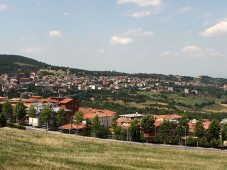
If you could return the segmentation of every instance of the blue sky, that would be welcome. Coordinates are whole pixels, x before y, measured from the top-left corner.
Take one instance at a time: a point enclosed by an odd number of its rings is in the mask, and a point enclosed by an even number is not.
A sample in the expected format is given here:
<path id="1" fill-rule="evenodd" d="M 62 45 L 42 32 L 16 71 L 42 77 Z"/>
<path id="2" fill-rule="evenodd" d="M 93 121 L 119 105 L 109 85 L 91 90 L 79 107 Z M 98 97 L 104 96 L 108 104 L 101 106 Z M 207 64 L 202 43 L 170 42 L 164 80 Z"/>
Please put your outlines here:
<path id="1" fill-rule="evenodd" d="M 196 76 L 201 75 L 207 75 L 215 77 L 227 77 L 226 65 L 227 61 L 227 1 L 198 0 L 120 0 L 42 0 L 0 0 L 0 54 L 16 54 L 25 56 L 54 65 L 85 69 L 90 70 L 113 70 L 131 73 L 153 73 L 172 74 Z"/>

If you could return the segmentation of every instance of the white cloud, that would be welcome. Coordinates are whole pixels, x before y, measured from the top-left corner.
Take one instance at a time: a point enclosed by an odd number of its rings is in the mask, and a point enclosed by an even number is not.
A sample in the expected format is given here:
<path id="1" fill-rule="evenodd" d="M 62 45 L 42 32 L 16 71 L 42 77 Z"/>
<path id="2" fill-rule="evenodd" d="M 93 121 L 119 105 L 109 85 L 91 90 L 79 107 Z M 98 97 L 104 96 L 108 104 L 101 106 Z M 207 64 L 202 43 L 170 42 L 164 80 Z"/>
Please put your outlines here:
<path id="1" fill-rule="evenodd" d="M 21 49 L 21 52 L 26 53 L 33 53 L 31 54 L 37 53 L 41 51 L 41 49 L 32 47 L 27 48 Z"/>
<path id="2" fill-rule="evenodd" d="M 151 11 L 138 11 L 136 12 L 131 13 L 128 15 L 136 18 L 139 18 L 148 16 L 152 14 Z"/>
<path id="3" fill-rule="evenodd" d="M 162 2 L 161 0 L 117 0 L 118 5 L 119 4 L 132 3 L 136 5 L 141 7 L 152 6 L 159 6 L 163 3 Z"/>
<path id="4" fill-rule="evenodd" d="M 128 31 L 124 33 L 125 34 L 123 35 L 136 37 L 141 36 L 152 36 L 153 34 L 153 32 L 151 31 L 146 31 L 141 28 L 136 28 L 138 29 L 133 29 Z"/>
<path id="5" fill-rule="evenodd" d="M 68 16 L 70 14 L 68 12 L 64 12 L 63 14 L 64 16 Z"/>
<path id="6" fill-rule="evenodd" d="M 115 35 L 113 36 L 112 36 L 110 40 L 110 44 L 114 45 L 114 44 L 118 45 L 116 44 L 121 45 L 125 45 L 129 44 L 133 42 L 133 39 L 129 37 L 124 37 Z"/>
<path id="7" fill-rule="evenodd" d="M 0 4 L 0 12 L 5 10 L 9 7 L 8 6 L 4 4 Z"/>
<path id="8" fill-rule="evenodd" d="M 55 30 L 51 30 L 50 32 L 49 30 L 49 37 L 52 38 L 58 38 L 62 36 L 60 35 L 62 35 L 60 31 Z"/>
<path id="9" fill-rule="evenodd" d="M 208 28 L 201 33 L 202 36 L 210 37 L 214 36 L 223 35 L 227 35 L 227 19 L 226 19 L 222 21 L 221 21 L 218 23 Z"/>
<path id="10" fill-rule="evenodd" d="M 182 49 L 181 52 L 188 55 L 196 57 L 215 57 L 220 56 L 221 53 L 218 51 L 213 49 L 207 48 L 204 49 L 198 46 L 192 45 L 191 46 L 187 46 Z"/>
<path id="11" fill-rule="evenodd" d="M 194 45 L 190 45 L 192 46 L 187 46 L 182 49 L 181 52 L 188 53 L 197 53 L 202 51 L 203 50 L 199 47 Z"/>
<path id="12" fill-rule="evenodd" d="M 179 13 L 184 13 L 191 12 L 193 8 L 189 6 L 185 6 L 187 7 L 183 7 L 178 10 Z"/>
<path id="13" fill-rule="evenodd" d="M 174 54 L 170 51 L 163 51 L 165 52 L 161 53 L 162 54 L 159 56 L 164 57 L 169 56 Z"/>

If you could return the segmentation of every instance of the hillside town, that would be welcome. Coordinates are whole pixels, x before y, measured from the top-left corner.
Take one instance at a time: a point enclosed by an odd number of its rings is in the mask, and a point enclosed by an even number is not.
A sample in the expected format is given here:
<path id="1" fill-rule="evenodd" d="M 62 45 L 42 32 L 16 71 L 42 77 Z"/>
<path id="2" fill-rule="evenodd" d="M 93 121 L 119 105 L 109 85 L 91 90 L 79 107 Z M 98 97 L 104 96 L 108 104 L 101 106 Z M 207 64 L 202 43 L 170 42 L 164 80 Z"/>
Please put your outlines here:
<path id="1" fill-rule="evenodd" d="M 71 74 L 69 68 L 67 71 L 62 73 L 54 72 L 55 73 L 43 71 L 36 72 L 31 72 L 30 75 L 27 75 L 20 73 L 0 74 L 0 79 L 1 91 L 6 95 L 10 92 L 23 92 L 28 91 L 35 88 L 41 88 L 43 93 L 47 92 L 51 92 L 57 96 L 63 93 L 67 93 L 68 91 L 73 89 L 82 90 L 115 90 L 127 88 L 136 88 L 140 90 L 151 90 L 151 89 L 159 91 L 182 92 L 186 94 L 193 94 L 198 95 L 202 93 L 199 89 L 202 87 L 208 87 L 227 90 L 227 84 L 221 84 L 216 82 L 210 83 L 205 83 L 201 82 L 201 77 L 191 78 L 186 78 L 182 76 L 176 76 L 164 77 L 160 76 L 156 78 L 142 78 L 131 76 L 98 76 L 100 77 L 86 75 L 84 76 L 79 76 L 75 74 Z"/>

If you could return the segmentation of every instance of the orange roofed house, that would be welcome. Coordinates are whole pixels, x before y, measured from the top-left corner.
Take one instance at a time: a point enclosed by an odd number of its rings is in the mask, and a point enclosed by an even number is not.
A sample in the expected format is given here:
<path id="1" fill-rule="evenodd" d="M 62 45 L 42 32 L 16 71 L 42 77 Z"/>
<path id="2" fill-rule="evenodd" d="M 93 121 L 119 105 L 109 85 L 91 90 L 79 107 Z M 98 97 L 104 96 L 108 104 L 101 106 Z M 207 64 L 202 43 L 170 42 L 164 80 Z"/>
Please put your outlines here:
<path id="1" fill-rule="evenodd" d="M 37 111 L 37 116 L 34 118 L 30 118 L 29 116 L 29 124 L 31 124 L 34 126 L 41 126 L 40 117 L 41 111 L 44 106 L 50 106 L 52 109 L 54 115 L 60 108 L 64 108 L 64 109 L 66 113 L 66 119 L 69 123 L 75 112 L 79 110 L 79 102 L 76 100 L 70 97 L 50 97 L 45 99 L 39 96 L 33 96 L 30 98 L 21 100 L 25 103 L 25 104 L 27 107 L 34 106 Z M 51 123 L 52 121 L 54 125 L 55 117 L 55 116 L 52 116 Z"/>
<path id="2" fill-rule="evenodd" d="M 79 111 L 81 111 L 83 114 L 83 118 L 84 120 L 89 119 L 93 120 L 96 115 L 99 117 L 100 124 L 106 127 L 110 127 L 112 126 L 112 122 L 114 117 L 117 116 L 117 113 L 113 111 L 107 110 L 94 109 L 88 108 L 80 108 Z"/>
<path id="3" fill-rule="evenodd" d="M 149 134 L 144 134 L 144 137 L 147 138 L 149 139 L 147 140 L 152 140 L 155 135 L 159 133 L 160 129 L 160 127 L 164 121 L 165 120 L 171 122 L 170 131 L 169 129 L 168 137 L 168 141 L 170 142 L 172 141 L 174 136 L 175 136 L 175 130 L 177 125 L 179 121 L 182 117 L 181 115 L 175 114 L 156 115 L 154 113 L 153 117 L 155 121 L 154 126 L 155 124 L 155 131 L 153 133 Z"/>

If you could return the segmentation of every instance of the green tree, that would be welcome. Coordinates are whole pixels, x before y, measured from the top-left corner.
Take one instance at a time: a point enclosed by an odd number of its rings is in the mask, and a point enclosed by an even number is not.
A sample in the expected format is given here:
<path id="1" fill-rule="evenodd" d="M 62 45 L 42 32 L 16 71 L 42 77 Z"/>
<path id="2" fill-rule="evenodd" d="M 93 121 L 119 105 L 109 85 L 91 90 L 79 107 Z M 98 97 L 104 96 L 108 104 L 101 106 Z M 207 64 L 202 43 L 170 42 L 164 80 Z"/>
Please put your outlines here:
<path id="1" fill-rule="evenodd" d="M 18 102 L 14 108 L 13 109 L 13 113 L 16 118 L 16 122 L 18 122 L 18 120 L 23 120 L 25 115 L 26 115 L 26 112 L 25 107 L 23 102 Z"/>
<path id="2" fill-rule="evenodd" d="M 42 109 L 41 114 L 41 121 L 46 123 L 46 129 L 48 132 L 49 121 L 51 117 L 52 109 L 51 111 L 50 107 L 46 106 Z"/>
<path id="3" fill-rule="evenodd" d="M 199 139 L 200 138 L 204 137 L 205 133 L 205 129 L 203 125 L 201 120 L 200 120 L 196 122 L 195 129 L 195 137 L 196 135 Z"/>
<path id="4" fill-rule="evenodd" d="M 129 129 L 131 138 L 132 141 L 136 141 L 139 142 L 140 140 L 141 134 L 141 130 L 139 122 L 137 119 L 133 119 L 135 120 L 132 120 L 131 125 Z"/>
<path id="5" fill-rule="evenodd" d="M 216 119 L 214 119 L 209 126 L 208 131 L 208 141 L 214 140 L 212 139 L 218 140 L 220 136 L 220 132 L 221 128 L 220 122 Z"/>
<path id="6" fill-rule="evenodd" d="M 80 124 L 83 120 L 83 113 L 79 111 L 77 111 L 74 116 L 74 124 L 77 125 L 77 135 L 79 131 L 78 132 L 78 128 L 79 122 Z"/>
<path id="7" fill-rule="evenodd" d="M 100 121 L 98 115 L 96 115 L 93 120 L 93 127 L 94 135 L 96 138 L 96 134 L 98 130 L 101 126 Z"/>
<path id="8" fill-rule="evenodd" d="M 57 111 L 56 116 L 56 122 L 58 126 L 60 126 L 66 123 L 66 113 L 64 109 L 65 108 L 61 108 Z"/>
<path id="9" fill-rule="evenodd" d="M 96 131 L 96 137 L 101 138 L 107 138 L 109 134 L 110 136 L 111 134 L 108 127 L 100 126 Z"/>
<path id="10" fill-rule="evenodd" d="M 176 139 L 180 141 L 177 142 L 181 143 L 182 141 L 182 137 L 185 137 L 185 134 L 186 136 L 189 130 L 189 128 L 188 121 L 189 123 L 187 116 L 185 115 L 183 115 L 181 119 L 180 119 L 178 124 L 176 128 Z"/>
<path id="11" fill-rule="evenodd" d="M 2 110 L 3 115 L 7 118 L 13 118 L 13 109 L 11 104 L 7 99 L 7 101 L 3 103 Z"/>
<path id="12" fill-rule="evenodd" d="M 147 116 L 144 116 L 141 122 L 141 127 L 144 133 L 149 133 L 153 132 L 155 128 L 154 124 L 155 120 L 154 121 L 153 116 L 149 115 L 145 115 Z"/>
<path id="13" fill-rule="evenodd" d="M 81 123 L 83 120 L 83 113 L 79 111 L 77 111 L 74 116 L 74 123 L 77 124 Z"/>
<path id="14" fill-rule="evenodd" d="M 31 106 L 28 111 L 29 117 L 34 118 L 36 114 L 36 108 L 35 110 L 34 106 Z M 32 120 L 32 126 L 33 124 L 33 118 Z"/>
<path id="15" fill-rule="evenodd" d="M 86 136 L 90 136 L 92 131 L 93 127 L 92 121 L 89 119 L 87 119 L 86 122 L 85 134 Z"/>
<path id="16" fill-rule="evenodd" d="M 169 121 L 165 120 L 164 120 L 160 127 L 160 136 L 164 144 L 165 142 L 166 144 L 166 140 L 168 143 L 168 136 L 170 128 L 171 123 Z"/>
<path id="17" fill-rule="evenodd" d="M 7 125 L 7 121 L 5 115 L 2 113 L 0 113 L 0 127 L 5 127 Z"/>

